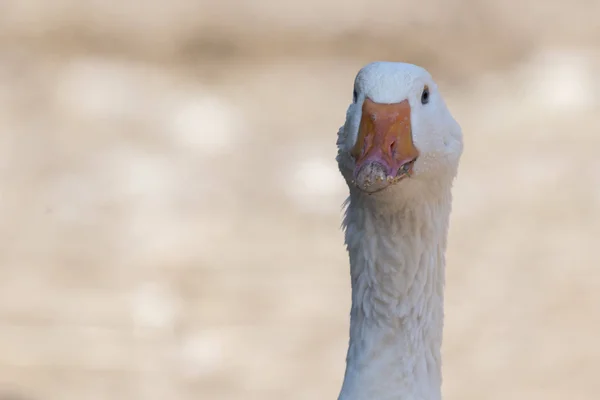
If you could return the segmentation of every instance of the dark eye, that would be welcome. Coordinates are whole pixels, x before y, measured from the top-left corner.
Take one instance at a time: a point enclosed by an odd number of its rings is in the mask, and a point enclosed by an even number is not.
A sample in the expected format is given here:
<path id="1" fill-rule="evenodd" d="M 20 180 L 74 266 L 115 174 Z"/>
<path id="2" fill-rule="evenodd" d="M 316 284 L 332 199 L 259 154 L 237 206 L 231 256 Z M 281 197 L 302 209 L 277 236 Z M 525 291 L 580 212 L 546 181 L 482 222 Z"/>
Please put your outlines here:
<path id="1" fill-rule="evenodd" d="M 353 92 L 353 102 L 356 103 L 357 101 L 358 94 L 357 93 L 356 88 Z"/>
<path id="2" fill-rule="evenodd" d="M 426 104 L 430 101 L 429 100 L 430 95 L 428 86 L 425 86 L 422 93 L 421 98 L 421 102 L 422 104 Z"/>

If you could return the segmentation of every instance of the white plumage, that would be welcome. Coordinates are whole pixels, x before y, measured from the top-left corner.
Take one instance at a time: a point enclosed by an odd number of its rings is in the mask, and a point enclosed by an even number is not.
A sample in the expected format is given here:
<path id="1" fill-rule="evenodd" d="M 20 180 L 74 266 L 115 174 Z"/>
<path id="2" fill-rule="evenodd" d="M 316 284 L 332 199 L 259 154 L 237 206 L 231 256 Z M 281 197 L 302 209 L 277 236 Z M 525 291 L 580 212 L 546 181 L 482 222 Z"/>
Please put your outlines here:
<path id="1" fill-rule="evenodd" d="M 443 296 L 446 242 L 451 204 L 451 189 L 463 147 L 461 129 L 450 114 L 429 73 L 421 67 L 403 63 L 378 62 L 367 65 L 359 71 L 355 81 L 355 99 L 348 109 L 345 123 L 338 133 L 338 165 L 350 188 L 344 224 L 351 269 L 352 297 L 350 336 L 345 376 L 339 400 L 436 400 L 441 398 L 441 351 L 443 323 Z"/>

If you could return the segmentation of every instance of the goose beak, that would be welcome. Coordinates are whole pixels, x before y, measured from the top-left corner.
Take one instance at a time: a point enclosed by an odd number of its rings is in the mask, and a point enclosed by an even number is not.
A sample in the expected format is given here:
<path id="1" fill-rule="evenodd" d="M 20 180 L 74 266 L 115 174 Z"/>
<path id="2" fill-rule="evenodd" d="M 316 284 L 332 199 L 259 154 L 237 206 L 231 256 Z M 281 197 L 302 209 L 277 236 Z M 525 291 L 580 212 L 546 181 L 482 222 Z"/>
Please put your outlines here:
<path id="1" fill-rule="evenodd" d="M 372 193 L 380 190 L 411 175 L 414 162 L 419 154 L 413 142 L 412 136 L 410 103 L 406 100 L 399 103 L 387 104 L 376 103 L 367 98 L 363 103 L 362 114 L 357 141 L 352 151 L 352 155 L 356 162 L 354 174 L 355 182 L 359 188 L 367 192 Z"/>

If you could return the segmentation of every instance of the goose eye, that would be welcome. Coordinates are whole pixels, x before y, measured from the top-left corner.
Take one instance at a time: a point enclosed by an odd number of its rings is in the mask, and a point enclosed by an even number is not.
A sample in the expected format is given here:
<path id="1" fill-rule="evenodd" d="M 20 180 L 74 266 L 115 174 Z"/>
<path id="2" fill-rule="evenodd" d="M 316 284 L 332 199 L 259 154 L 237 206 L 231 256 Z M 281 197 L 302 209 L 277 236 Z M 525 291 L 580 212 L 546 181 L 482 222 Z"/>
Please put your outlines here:
<path id="1" fill-rule="evenodd" d="M 356 103 L 357 101 L 357 97 L 358 97 L 356 89 L 353 92 L 353 102 Z"/>
<path id="2" fill-rule="evenodd" d="M 423 104 L 427 104 L 429 101 L 429 90 L 428 86 L 425 86 L 422 93 L 421 98 L 421 103 Z"/>

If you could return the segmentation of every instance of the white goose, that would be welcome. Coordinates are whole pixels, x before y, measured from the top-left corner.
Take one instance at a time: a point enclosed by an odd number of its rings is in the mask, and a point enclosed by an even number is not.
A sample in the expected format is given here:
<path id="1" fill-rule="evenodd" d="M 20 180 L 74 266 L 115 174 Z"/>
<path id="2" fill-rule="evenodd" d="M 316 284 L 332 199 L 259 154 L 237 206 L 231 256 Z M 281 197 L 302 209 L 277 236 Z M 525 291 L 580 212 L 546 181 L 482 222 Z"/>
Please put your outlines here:
<path id="1" fill-rule="evenodd" d="M 443 298 L 446 241 L 451 207 L 451 189 L 463 149 L 461 129 L 450 113 L 429 73 L 421 67 L 405 63 L 375 62 L 362 68 L 355 79 L 353 103 L 348 108 L 345 124 L 338 133 L 338 165 L 350 189 L 344 222 L 346 243 L 350 258 L 352 294 L 349 347 L 346 362 L 346 370 L 339 400 L 441 400 L 441 349 L 444 311 Z"/>

